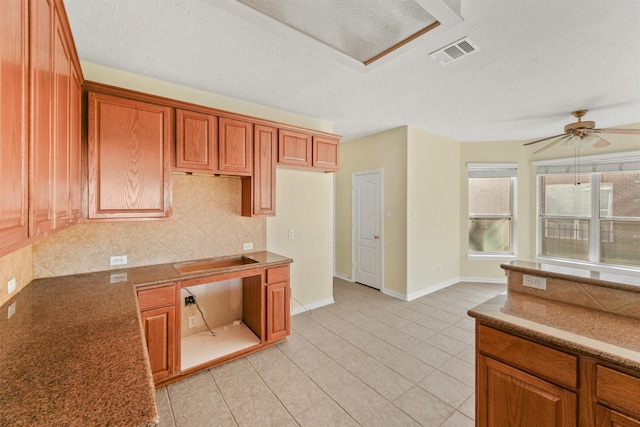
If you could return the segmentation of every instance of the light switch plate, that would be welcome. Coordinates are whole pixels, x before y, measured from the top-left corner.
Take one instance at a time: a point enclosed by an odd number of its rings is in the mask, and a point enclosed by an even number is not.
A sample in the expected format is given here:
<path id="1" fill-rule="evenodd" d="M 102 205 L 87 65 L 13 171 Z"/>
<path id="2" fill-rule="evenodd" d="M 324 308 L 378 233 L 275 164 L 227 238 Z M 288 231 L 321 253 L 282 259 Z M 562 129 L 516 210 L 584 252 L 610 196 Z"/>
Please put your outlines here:
<path id="1" fill-rule="evenodd" d="M 546 278 L 538 277 L 537 276 L 523 275 L 523 285 L 529 287 L 538 289 L 542 290 L 546 290 Z"/>

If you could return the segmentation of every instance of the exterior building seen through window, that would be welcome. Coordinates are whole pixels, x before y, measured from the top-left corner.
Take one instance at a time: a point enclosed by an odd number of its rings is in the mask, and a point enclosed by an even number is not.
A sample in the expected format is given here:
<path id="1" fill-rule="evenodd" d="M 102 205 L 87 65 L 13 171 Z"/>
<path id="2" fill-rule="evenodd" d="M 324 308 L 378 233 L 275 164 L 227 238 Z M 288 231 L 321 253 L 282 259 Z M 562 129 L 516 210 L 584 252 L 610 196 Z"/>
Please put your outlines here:
<path id="1" fill-rule="evenodd" d="M 514 232 L 515 228 L 514 207 L 515 201 L 514 192 L 517 170 L 517 164 L 491 164 L 469 163 L 468 168 L 469 210 L 469 256 L 514 256 Z"/>
<path id="2" fill-rule="evenodd" d="M 599 265 L 640 269 L 640 158 L 629 156 L 615 162 L 611 161 L 602 163 L 592 162 L 576 166 L 538 166 L 538 257 L 583 262 Z"/>

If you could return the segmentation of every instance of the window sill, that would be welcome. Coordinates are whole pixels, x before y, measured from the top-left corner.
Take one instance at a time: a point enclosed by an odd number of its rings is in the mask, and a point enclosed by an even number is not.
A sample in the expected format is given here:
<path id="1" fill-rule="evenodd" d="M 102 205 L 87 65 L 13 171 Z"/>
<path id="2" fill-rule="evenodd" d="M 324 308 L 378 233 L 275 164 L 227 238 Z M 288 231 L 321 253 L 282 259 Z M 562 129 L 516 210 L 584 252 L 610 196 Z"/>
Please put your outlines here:
<path id="1" fill-rule="evenodd" d="M 516 256 L 512 254 L 467 254 L 467 259 L 475 261 L 511 261 L 516 259 Z"/>

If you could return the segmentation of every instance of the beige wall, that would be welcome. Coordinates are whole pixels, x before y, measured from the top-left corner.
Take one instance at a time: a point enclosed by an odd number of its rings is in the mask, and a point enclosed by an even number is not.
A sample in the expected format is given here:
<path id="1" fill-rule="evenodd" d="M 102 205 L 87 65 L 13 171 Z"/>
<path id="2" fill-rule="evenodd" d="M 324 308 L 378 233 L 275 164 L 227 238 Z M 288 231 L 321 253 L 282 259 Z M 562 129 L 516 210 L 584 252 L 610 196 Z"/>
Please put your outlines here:
<path id="1" fill-rule="evenodd" d="M 379 169 L 383 169 L 383 210 L 384 274 L 384 290 L 393 294 L 404 295 L 406 292 L 407 272 L 407 172 L 407 127 L 402 127 L 346 142 L 340 144 L 340 172 L 336 174 L 336 273 L 346 277 L 351 277 L 352 249 L 352 172 Z M 391 217 L 384 215 L 386 210 L 391 210 Z"/>
<path id="2" fill-rule="evenodd" d="M 276 216 L 267 218 L 267 250 L 292 258 L 295 261 L 291 265 L 291 306 L 295 313 L 331 303 L 333 298 L 333 174 L 296 169 L 278 168 L 276 175 Z M 288 230 L 294 230 L 294 239 L 288 239 Z"/>
<path id="3" fill-rule="evenodd" d="M 460 177 L 458 172 L 460 153 L 460 144 L 449 139 L 410 126 L 408 130 L 407 208 L 407 298 L 413 299 L 427 292 L 456 282 L 459 276 L 460 230 L 458 216 L 460 209 L 460 200 L 458 196 L 460 185 Z"/>

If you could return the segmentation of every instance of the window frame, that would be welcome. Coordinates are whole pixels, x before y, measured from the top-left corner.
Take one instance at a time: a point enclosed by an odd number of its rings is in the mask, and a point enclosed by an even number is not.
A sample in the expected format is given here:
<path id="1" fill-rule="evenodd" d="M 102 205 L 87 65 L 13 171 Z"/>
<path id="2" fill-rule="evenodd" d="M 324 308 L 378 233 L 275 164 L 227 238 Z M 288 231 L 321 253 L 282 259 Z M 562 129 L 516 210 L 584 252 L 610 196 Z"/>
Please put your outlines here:
<path id="1" fill-rule="evenodd" d="M 467 259 L 474 260 L 514 260 L 516 256 L 516 196 L 518 167 L 518 163 L 467 163 Z M 469 183 L 471 178 L 510 178 L 509 187 L 509 203 L 510 215 L 471 215 L 470 210 L 470 194 L 471 192 Z M 510 251 L 477 251 L 471 250 L 469 243 L 469 225 L 472 219 L 499 219 L 504 218 L 509 219 L 509 243 Z"/>
<path id="2" fill-rule="evenodd" d="M 532 165 L 536 167 L 536 261 L 545 263 L 588 268 L 598 271 L 629 274 L 640 276 L 640 266 L 636 267 L 631 265 L 600 262 L 601 252 L 601 232 L 603 222 L 627 221 L 640 222 L 640 217 L 618 217 L 614 216 L 606 217 L 601 216 L 600 202 L 601 178 L 603 174 L 614 172 L 627 172 L 640 171 L 640 151 L 602 155 L 586 156 L 579 159 L 575 157 L 533 162 Z M 562 175 L 587 174 L 590 180 L 590 214 L 589 218 L 580 216 L 564 217 L 555 216 L 550 218 L 584 220 L 589 221 L 588 246 L 588 260 L 584 260 L 546 255 L 542 254 L 543 221 L 551 217 L 547 215 L 541 216 L 541 198 L 542 176 L 549 175 Z M 611 203 L 611 195 L 609 195 L 609 206 Z"/>

